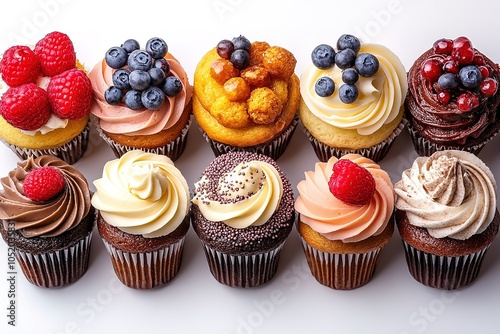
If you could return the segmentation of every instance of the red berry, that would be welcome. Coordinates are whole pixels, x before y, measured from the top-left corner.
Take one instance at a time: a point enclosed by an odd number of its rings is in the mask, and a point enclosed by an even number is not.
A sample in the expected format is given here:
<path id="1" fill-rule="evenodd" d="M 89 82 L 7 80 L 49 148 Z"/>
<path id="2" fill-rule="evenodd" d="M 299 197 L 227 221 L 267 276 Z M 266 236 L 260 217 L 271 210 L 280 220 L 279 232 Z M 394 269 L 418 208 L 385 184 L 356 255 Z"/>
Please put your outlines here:
<path id="1" fill-rule="evenodd" d="M 328 183 L 330 191 L 335 197 L 348 204 L 357 205 L 363 205 L 369 203 L 375 192 L 375 182 L 373 177 L 367 169 L 347 159 L 340 159 L 333 165 L 333 172 Z"/>
<path id="2" fill-rule="evenodd" d="M 460 69 L 458 62 L 454 60 L 451 60 L 444 63 L 443 68 L 444 71 L 449 73 L 458 74 Z"/>
<path id="3" fill-rule="evenodd" d="M 10 87 L 2 97 L 0 103 L 0 111 L 2 116 L 8 123 L 17 128 L 22 130 L 31 131 L 35 130 L 46 124 L 50 117 L 51 113 L 51 109 L 47 94 L 44 89 L 37 87 L 33 82 L 16 87 Z"/>
<path id="4" fill-rule="evenodd" d="M 465 65 L 472 64 L 472 63 L 474 59 L 474 51 L 471 46 L 470 48 L 466 47 L 463 47 L 459 48 L 453 49 L 452 56 L 460 65 Z"/>
<path id="5" fill-rule="evenodd" d="M 477 96 L 469 92 L 467 92 L 458 96 L 458 97 L 456 101 L 458 110 L 461 111 L 466 112 L 471 111 L 475 106 L 476 108 L 479 104 L 479 100 Z"/>
<path id="6" fill-rule="evenodd" d="M 460 36 L 462 37 L 459 37 L 454 40 L 453 41 L 453 49 L 456 49 L 464 47 L 467 48 L 472 48 L 472 42 L 466 37 Z"/>
<path id="7" fill-rule="evenodd" d="M 485 65 L 484 57 L 481 55 L 476 53 L 474 56 L 473 60 L 473 64 L 476 65 L 480 66 L 481 65 Z"/>
<path id="8" fill-rule="evenodd" d="M 478 66 L 479 71 L 480 70 L 482 78 L 486 78 L 490 76 L 490 72 L 488 68 L 485 66 Z"/>
<path id="9" fill-rule="evenodd" d="M 438 101 L 442 104 L 445 105 L 446 105 L 450 102 L 451 98 L 451 96 L 450 92 L 446 91 L 440 91 L 437 96 Z"/>
<path id="10" fill-rule="evenodd" d="M 438 54 L 445 54 L 450 55 L 452 51 L 453 45 L 453 41 L 450 39 L 446 39 L 442 38 L 444 39 L 440 39 L 435 42 L 434 41 L 433 48 L 434 52 Z"/>
<path id="11" fill-rule="evenodd" d="M 13 46 L 5 51 L 0 62 L 0 71 L 3 79 L 8 86 L 13 87 L 19 86 L 26 83 L 35 82 L 41 72 L 40 62 L 38 58 L 30 48 L 25 46 Z"/>
<path id="12" fill-rule="evenodd" d="M 480 92 L 485 96 L 492 96 L 496 94 L 498 86 L 498 84 L 496 80 L 492 78 L 486 78 L 481 82 L 480 87 Z"/>
<path id="13" fill-rule="evenodd" d="M 34 201 L 46 201 L 56 197 L 65 187 L 65 180 L 63 175 L 59 169 L 49 166 L 45 166 L 32 170 L 26 177 L 23 184 L 24 195 Z"/>
<path id="14" fill-rule="evenodd" d="M 56 76 L 52 77 L 47 88 L 50 103 L 54 114 L 63 119 L 68 119 L 77 120 L 89 114 L 92 98 L 92 88 L 91 83 L 84 71 L 75 68 L 66 71 Z"/>
<path id="15" fill-rule="evenodd" d="M 63 72 L 76 66 L 76 56 L 72 42 L 67 35 L 56 31 L 48 34 L 37 43 L 35 47 L 35 54 L 39 57 L 43 74 L 47 76 L 54 76 Z"/>
<path id="16" fill-rule="evenodd" d="M 436 82 L 442 73 L 442 67 L 439 61 L 435 59 L 427 59 L 423 64 L 421 69 L 421 73 L 424 78 L 432 82 Z"/>

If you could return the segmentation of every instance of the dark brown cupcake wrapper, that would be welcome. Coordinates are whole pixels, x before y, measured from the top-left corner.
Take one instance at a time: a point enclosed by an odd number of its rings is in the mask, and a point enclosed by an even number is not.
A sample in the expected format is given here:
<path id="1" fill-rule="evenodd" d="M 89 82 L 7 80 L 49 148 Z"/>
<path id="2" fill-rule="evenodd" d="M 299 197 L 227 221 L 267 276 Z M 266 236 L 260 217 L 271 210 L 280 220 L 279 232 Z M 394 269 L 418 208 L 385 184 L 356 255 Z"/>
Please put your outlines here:
<path id="1" fill-rule="evenodd" d="M 405 252 L 405 256 L 409 271 L 415 280 L 427 286 L 435 288 L 450 290 L 458 289 L 466 286 L 472 283 L 478 276 L 484 256 L 489 246 L 478 252 L 455 257 L 451 256 L 440 256 L 421 251 L 413 247 L 403 240 L 403 244 Z"/>
<path id="2" fill-rule="evenodd" d="M 346 149 L 331 147 L 317 140 L 304 126 L 302 127 L 312 146 L 316 155 L 321 162 L 326 162 L 333 156 L 339 158 L 346 154 L 354 153 L 359 154 L 376 162 L 382 160 L 387 154 L 394 141 L 401 132 L 407 123 L 406 119 L 403 118 L 401 121 L 388 138 L 381 142 L 368 148 L 358 149 Z"/>
<path id="3" fill-rule="evenodd" d="M 92 232 L 89 232 L 86 236 L 76 243 L 66 248 L 57 251 L 34 254 L 16 249 L 15 250 L 16 257 L 25 276 L 29 282 L 40 287 L 53 288 L 65 286 L 78 280 L 87 271 L 92 238 Z"/>
<path id="4" fill-rule="evenodd" d="M 123 251 L 115 247 L 102 239 L 107 250 L 111 258 L 114 270 L 118 278 L 125 286 L 136 289 L 150 289 L 160 287 L 167 284 L 178 274 L 181 264 L 185 237 L 182 237 L 179 241 L 152 252 L 134 253 Z"/>

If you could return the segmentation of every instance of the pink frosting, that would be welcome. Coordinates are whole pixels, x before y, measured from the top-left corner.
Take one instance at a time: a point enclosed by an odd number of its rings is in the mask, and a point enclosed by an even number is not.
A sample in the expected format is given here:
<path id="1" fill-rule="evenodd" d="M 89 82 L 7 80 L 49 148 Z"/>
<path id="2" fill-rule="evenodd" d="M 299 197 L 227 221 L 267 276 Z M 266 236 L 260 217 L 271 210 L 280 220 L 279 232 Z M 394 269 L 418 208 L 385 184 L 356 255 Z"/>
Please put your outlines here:
<path id="1" fill-rule="evenodd" d="M 179 78 L 183 84 L 183 90 L 176 97 L 170 97 L 166 96 L 165 102 L 159 110 L 153 111 L 145 109 L 137 110 L 128 109 L 124 104 L 116 105 L 111 105 L 106 102 L 104 98 L 104 93 L 108 87 L 112 86 L 112 75 L 115 70 L 109 67 L 106 63 L 104 59 L 94 66 L 90 72 L 89 77 L 92 83 L 95 99 L 90 112 L 100 119 L 99 125 L 105 132 L 132 135 L 148 135 L 155 134 L 171 127 L 178 121 L 191 98 L 193 90 L 192 86 L 188 83 L 188 78 L 186 73 L 178 61 L 172 55 L 168 54 L 164 57 L 169 61 L 171 73 Z"/>
<path id="2" fill-rule="evenodd" d="M 328 182 L 333 172 L 333 166 L 338 159 L 332 156 L 327 163 L 321 162 L 316 163 L 314 171 L 305 172 L 305 180 L 300 181 L 297 187 L 299 194 L 294 207 L 300 214 L 300 220 L 325 237 L 331 240 L 339 240 L 343 242 L 355 242 L 364 240 L 372 236 L 380 234 L 388 224 L 393 211 L 395 198 L 393 186 L 387 173 L 371 160 L 356 154 L 347 154 L 340 159 L 348 159 L 367 169 L 375 179 L 376 190 L 374 195 L 369 203 L 361 206 L 347 204 L 335 197 L 329 190 Z"/>

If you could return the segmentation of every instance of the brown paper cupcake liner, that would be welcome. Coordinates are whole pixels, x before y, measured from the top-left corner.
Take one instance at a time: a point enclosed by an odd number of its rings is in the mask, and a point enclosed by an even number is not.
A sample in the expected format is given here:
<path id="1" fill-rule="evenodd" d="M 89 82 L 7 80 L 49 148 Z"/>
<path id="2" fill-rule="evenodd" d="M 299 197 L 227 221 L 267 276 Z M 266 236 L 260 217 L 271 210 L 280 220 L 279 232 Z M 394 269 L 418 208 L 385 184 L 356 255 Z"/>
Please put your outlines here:
<path id="1" fill-rule="evenodd" d="M 233 146 L 226 144 L 210 139 L 206 133 L 200 128 L 201 131 L 204 137 L 209 144 L 216 157 L 223 154 L 234 151 L 238 151 L 239 152 L 244 151 L 257 153 L 265 155 L 270 157 L 274 160 L 277 160 L 284 152 L 289 143 L 296 128 L 298 123 L 298 117 L 295 117 L 293 121 L 285 131 L 277 137 L 265 144 L 255 146 L 247 147 L 241 147 Z"/>
<path id="2" fill-rule="evenodd" d="M 246 288 L 256 287 L 264 284 L 270 281 L 276 273 L 282 248 L 283 248 L 284 242 L 277 247 L 270 251 L 248 255 L 236 255 L 220 252 L 207 245 L 202 242 L 204 250 L 210 270 L 215 279 L 220 283 L 228 286 Z"/>
<path id="3" fill-rule="evenodd" d="M 346 154 L 352 153 L 356 153 L 373 160 L 375 162 L 382 160 L 387 154 L 394 141 L 401 132 L 407 123 L 406 119 L 403 118 L 397 127 L 393 131 L 390 136 L 383 141 L 371 147 L 360 149 L 346 149 L 331 147 L 319 141 L 303 126 L 303 129 L 311 144 L 319 160 L 326 163 L 332 156 L 339 158 Z"/>
<path id="4" fill-rule="evenodd" d="M 170 282 L 178 274 L 181 264 L 185 237 L 183 237 L 176 242 L 158 250 L 150 252 L 138 253 L 133 253 L 120 250 L 107 242 L 103 239 L 104 244 L 111 257 L 114 270 L 117 276 L 122 283 L 128 287 L 136 289 L 150 289 L 160 287 Z"/>
<path id="5" fill-rule="evenodd" d="M 480 251 L 462 256 L 439 256 L 421 251 L 413 247 L 403 240 L 403 244 L 405 251 L 405 256 L 409 271 L 415 280 L 427 286 L 435 288 L 450 290 L 458 289 L 466 286 L 472 283 L 478 276 L 484 256 L 489 246 Z"/>
<path id="6" fill-rule="evenodd" d="M 57 251 L 35 254 L 15 249 L 16 257 L 25 276 L 29 282 L 40 287 L 53 288 L 65 286 L 79 279 L 87 271 L 92 237 L 92 232 L 89 232 L 86 236 L 76 243 L 66 248 Z"/>
<path id="7" fill-rule="evenodd" d="M 319 283 L 336 290 L 351 290 L 362 286 L 368 283 L 374 275 L 376 264 L 382 247 L 366 253 L 352 254 L 338 254 L 325 252 L 318 250 L 311 246 L 301 237 L 302 245 L 308 264 L 312 274 Z"/>

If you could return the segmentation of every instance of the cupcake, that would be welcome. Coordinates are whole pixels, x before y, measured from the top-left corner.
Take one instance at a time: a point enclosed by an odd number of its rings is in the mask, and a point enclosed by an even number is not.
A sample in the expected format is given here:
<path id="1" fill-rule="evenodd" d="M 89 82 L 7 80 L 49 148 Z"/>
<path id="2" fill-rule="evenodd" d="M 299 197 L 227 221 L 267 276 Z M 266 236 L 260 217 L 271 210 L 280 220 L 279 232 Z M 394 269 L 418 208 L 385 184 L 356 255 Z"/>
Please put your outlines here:
<path id="1" fill-rule="evenodd" d="M 472 283 L 478 276 L 484 256 L 498 232 L 500 218 L 496 205 L 496 184 L 493 175 L 486 165 L 472 153 L 458 150 L 446 150 L 433 153 L 430 157 L 420 157 L 415 160 L 411 168 L 403 172 L 402 179 L 395 184 L 395 191 L 398 197 L 396 203 L 396 223 L 403 242 L 407 262 L 410 274 L 419 282 L 430 287 L 450 290 L 464 287 Z"/>
<path id="2" fill-rule="evenodd" d="M 210 271 L 217 281 L 227 286 L 247 288 L 259 286 L 271 280 L 275 274 L 278 266 L 281 251 L 287 237 L 291 231 L 295 217 L 293 206 L 293 191 L 289 182 L 274 160 L 265 155 L 251 152 L 228 152 L 217 157 L 206 167 L 200 180 L 196 182 L 192 203 L 192 225 L 203 246 Z"/>
<path id="3" fill-rule="evenodd" d="M 102 177 L 94 182 L 96 190 L 92 198 L 92 205 L 97 209 L 97 229 L 111 258 L 115 273 L 122 283 L 130 288 L 141 289 L 150 289 L 162 286 L 168 283 L 177 275 L 181 265 L 185 236 L 189 228 L 190 195 L 186 180 L 169 157 L 132 149 L 119 158 L 105 163 Z"/>
<path id="4" fill-rule="evenodd" d="M 22 159 L 32 156 L 54 155 L 71 164 L 80 159 L 86 151 L 89 138 L 89 115 L 92 98 L 92 91 L 89 79 L 78 60 L 72 42 L 66 34 L 56 31 L 48 34 L 35 45 L 34 49 L 20 45 L 12 46 L 4 52 L 0 64 L 1 79 L 0 84 L 0 140 Z"/>
<path id="5" fill-rule="evenodd" d="M 297 225 L 304 252 L 312 274 L 318 282 L 333 289 L 342 290 L 355 289 L 368 283 L 373 276 L 380 252 L 390 239 L 394 230 L 392 217 L 395 197 L 393 188 L 389 175 L 370 159 L 354 154 L 348 154 L 339 159 L 332 157 L 326 162 L 315 163 L 315 170 L 306 172 L 305 177 L 297 186 L 299 194 L 295 203 L 295 208 L 299 214 Z"/>
<path id="6" fill-rule="evenodd" d="M 305 131 L 319 160 L 326 163 L 332 155 L 338 158 L 348 153 L 357 153 L 378 162 L 386 155 L 390 147 L 405 125 L 403 104 L 407 91 L 406 71 L 398 57 L 386 47 L 378 44 L 361 43 L 354 35 L 342 35 L 337 42 L 337 50 L 326 44 L 320 44 L 311 52 L 311 59 L 301 75 L 300 82 L 301 97 L 299 115 Z"/>
<path id="7" fill-rule="evenodd" d="M 221 40 L 217 46 L 206 53 L 197 65 L 194 75 L 193 113 L 203 134 L 216 156 L 231 151 L 247 151 L 268 155 L 275 161 L 281 156 L 290 141 L 298 121 L 296 114 L 300 95 L 298 78 L 294 73 L 296 60 L 291 52 L 282 47 L 270 45 L 266 42 L 251 42 L 242 35 L 231 40 Z"/>
<path id="8" fill-rule="evenodd" d="M 497 134 L 500 128 L 500 119 L 497 112 L 500 101 L 500 95 L 498 91 L 499 71 L 498 65 L 473 47 L 471 41 L 465 37 L 459 37 L 454 40 L 448 39 L 441 39 L 436 41 L 432 48 L 423 53 L 414 63 L 408 73 L 409 90 L 405 102 L 408 127 L 415 149 L 420 156 L 428 156 L 436 151 L 445 150 L 463 150 L 477 154 L 483 148 L 485 144 Z"/>
<path id="9" fill-rule="evenodd" d="M 93 121 L 100 135 L 111 148 L 117 158 L 131 150 L 140 149 L 150 153 L 166 155 L 174 161 L 180 157 L 185 148 L 190 123 L 192 86 L 189 84 L 187 74 L 179 62 L 168 50 L 168 46 L 163 39 L 155 37 L 148 40 L 144 48 L 140 48 L 139 42 L 132 39 L 127 40 L 119 47 L 111 47 L 105 54 L 104 58 L 95 65 L 89 74 L 95 98 L 91 110 Z"/>
<path id="10" fill-rule="evenodd" d="M 0 180 L 3 188 L 0 192 L 0 233 L 10 249 L 14 252 L 17 260 L 27 280 L 37 286 L 50 288 L 61 287 L 76 281 L 87 271 L 93 229 L 95 221 L 94 209 L 91 207 L 89 186 L 84 176 L 75 168 L 59 158 L 47 155 L 31 157 L 18 163 L 17 167 Z"/>

